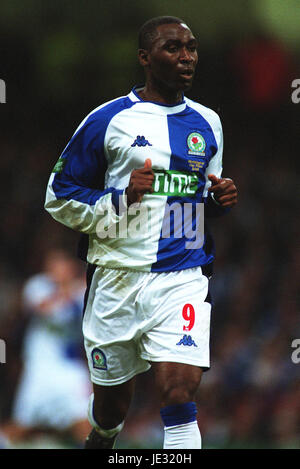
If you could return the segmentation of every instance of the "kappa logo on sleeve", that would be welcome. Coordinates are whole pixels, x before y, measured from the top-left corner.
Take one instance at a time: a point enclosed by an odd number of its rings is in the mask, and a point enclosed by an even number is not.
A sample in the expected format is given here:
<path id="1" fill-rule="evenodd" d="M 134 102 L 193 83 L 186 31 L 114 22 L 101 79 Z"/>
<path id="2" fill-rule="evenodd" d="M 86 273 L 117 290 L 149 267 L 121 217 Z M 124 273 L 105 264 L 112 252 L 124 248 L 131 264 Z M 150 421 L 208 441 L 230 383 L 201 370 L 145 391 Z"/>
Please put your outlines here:
<path id="1" fill-rule="evenodd" d="M 52 173 L 61 173 L 66 165 L 67 159 L 65 158 L 60 157 L 54 167 L 52 171 Z"/>
<path id="2" fill-rule="evenodd" d="M 97 348 L 95 348 L 92 350 L 91 357 L 92 355 L 93 368 L 101 370 L 107 370 L 107 361 L 106 357 L 104 353 L 101 349 Z"/>

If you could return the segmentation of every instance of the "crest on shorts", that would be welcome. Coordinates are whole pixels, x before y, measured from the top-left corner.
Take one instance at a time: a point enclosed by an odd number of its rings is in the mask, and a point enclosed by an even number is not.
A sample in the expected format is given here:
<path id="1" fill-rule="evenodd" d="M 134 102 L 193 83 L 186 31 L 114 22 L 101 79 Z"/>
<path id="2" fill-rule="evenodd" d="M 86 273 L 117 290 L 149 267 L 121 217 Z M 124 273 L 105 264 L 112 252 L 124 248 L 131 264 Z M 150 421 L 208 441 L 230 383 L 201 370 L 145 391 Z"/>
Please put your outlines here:
<path id="1" fill-rule="evenodd" d="M 187 138 L 188 154 L 198 156 L 205 156 L 205 152 L 206 144 L 204 137 L 198 132 L 193 132 L 189 134 Z"/>
<path id="2" fill-rule="evenodd" d="M 107 362 L 106 357 L 103 351 L 98 348 L 94 348 L 92 351 L 91 356 L 92 356 L 93 368 L 99 369 L 102 370 L 107 370 Z"/>

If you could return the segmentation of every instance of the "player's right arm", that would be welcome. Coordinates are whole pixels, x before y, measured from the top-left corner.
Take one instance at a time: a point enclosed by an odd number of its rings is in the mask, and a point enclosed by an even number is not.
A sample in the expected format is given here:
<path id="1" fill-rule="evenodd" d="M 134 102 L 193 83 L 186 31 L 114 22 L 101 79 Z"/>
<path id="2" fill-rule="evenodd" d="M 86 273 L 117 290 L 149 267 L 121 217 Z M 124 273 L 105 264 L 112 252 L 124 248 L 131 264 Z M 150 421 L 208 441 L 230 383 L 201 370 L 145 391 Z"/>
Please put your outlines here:
<path id="1" fill-rule="evenodd" d="M 122 190 L 111 187 L 104 189 L 104 175 L 107 168 L 107 164 L 104 149 L 104 142 L 107 125 L 107 114 L 98 111 L 87 117 L 79 127 L 63 152 L 54 168 L 49 180 L 46 193 L 45 208 L 55 220 L 77 231 L 90 234 L 96 231 L 96 226 L 100 218 L 105 217 L 105 224 L 107 228 L 120 219 L 119 212 L 119 200 L 122 200 L 125 188 Z"/>

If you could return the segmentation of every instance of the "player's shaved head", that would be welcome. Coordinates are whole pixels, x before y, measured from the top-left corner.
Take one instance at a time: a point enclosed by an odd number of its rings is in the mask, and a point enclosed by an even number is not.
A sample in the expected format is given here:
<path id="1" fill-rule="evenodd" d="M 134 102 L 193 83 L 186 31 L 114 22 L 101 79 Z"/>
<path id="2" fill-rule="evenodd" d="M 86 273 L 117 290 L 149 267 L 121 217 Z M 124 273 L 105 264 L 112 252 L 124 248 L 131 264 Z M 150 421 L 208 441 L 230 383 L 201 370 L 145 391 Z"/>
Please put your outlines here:
<path id="1" fill-rule="evenodd" d="M 169 16 L 160 16 L 151 19 L 146 22 L 142 26 L 139 31 L 138 39 L 139 43 L 139 49 L 151 50 L 152 44 L 155 39 L 157 35 L 157 27 L 166 24 L 180 24 L 183 26 L 187 27 L 183 20 L 177 17 Z"/>

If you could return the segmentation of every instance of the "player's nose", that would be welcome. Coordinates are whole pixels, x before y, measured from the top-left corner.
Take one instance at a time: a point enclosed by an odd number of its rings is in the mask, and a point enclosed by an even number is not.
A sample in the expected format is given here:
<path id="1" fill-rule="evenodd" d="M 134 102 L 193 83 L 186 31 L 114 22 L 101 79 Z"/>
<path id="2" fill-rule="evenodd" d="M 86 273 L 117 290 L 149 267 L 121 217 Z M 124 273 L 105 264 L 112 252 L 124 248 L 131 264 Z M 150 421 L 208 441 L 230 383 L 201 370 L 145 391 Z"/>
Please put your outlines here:
<path id="1" fill-rule="evenodd" d="M 183 47 L 180 52 L 181 52 L 180 55 L 179 59 L 181 63 L 191 63 L 193 62 L 193 58 L 192 55 L 189 50 L 185 47 Z"/>

